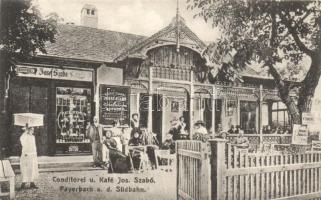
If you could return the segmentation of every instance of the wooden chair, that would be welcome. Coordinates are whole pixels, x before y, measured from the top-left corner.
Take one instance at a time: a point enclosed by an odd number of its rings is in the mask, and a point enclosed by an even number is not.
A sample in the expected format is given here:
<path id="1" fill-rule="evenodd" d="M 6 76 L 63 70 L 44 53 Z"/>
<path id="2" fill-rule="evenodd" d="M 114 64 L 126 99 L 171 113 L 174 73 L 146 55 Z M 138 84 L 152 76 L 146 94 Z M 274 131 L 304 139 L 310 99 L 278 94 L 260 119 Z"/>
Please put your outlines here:
<path id="1" fill-rule="evenodd" d="M 3 197 L 9 196 L 10 199 L 15 199 L 15 175 L 12 168 L 10 163 L 9 160 L 1 160 L 0 163 L 0 200 L 2 196 Z M 1 189 L 1 183 L 9 183 L 9 192 L 2 192 Z"/>
<path id="2" fill-rule="evenodd" d="M 133 167 L 133 165 L 132 156 L 130 152 L 132 152 L 133 155 L 135 152 L 139 152 L 141 156 L 140 157 L 139 170 L 143 171 L 148 170 L 149 170 L 149 161 L 147 153 L 147 146 L 128 146 L 129 155 L 130 157 L 130 161 Z"/>
<path id="3" fill-rule="evenodd" d="M 175 162 L 176 158 L 175 154 L 170 154 L 170 150 L 155 150 L 156 166 L 157 169 L 167 171 L 173 171 L 173 170 L 175 167 Z M 164 161 L 166 162 L 163 162 Z"/>

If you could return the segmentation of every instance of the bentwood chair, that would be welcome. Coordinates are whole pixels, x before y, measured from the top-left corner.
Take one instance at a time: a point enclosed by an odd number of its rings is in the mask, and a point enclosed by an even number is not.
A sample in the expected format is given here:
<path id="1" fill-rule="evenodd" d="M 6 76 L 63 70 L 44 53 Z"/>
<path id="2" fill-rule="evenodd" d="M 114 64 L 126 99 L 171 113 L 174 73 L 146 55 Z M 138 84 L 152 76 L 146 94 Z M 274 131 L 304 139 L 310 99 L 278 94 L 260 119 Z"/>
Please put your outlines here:
<path id="1" fill-rule="evenodd" d="M 157 169 L 169 172 L 174 170 L 176 157 L 175 154 L 170 154 L 170 150 L 155 150 L 156 166 Z"/>

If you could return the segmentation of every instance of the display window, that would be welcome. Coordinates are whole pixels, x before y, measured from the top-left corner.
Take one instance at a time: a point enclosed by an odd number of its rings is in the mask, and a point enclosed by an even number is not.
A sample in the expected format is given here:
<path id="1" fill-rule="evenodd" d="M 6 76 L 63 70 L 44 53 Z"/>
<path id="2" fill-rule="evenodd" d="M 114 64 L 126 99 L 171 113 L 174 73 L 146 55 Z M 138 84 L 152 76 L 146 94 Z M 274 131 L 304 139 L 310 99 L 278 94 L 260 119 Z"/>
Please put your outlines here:
<path id="1" fill-rule="evenodd" d="M 56 115 L 57 119 L 56 140 L 56 144 L 76 144 L 74 145 L 69 145 L 66 151 L 73 152 L 82 151 L 77 144 L 82 143 L 90 143 L 89 139 L 86 135 L 86 128 L 89 123 L 90 118 L 91 114 L 91 90 L 86 88 L 56 87 Z"/>

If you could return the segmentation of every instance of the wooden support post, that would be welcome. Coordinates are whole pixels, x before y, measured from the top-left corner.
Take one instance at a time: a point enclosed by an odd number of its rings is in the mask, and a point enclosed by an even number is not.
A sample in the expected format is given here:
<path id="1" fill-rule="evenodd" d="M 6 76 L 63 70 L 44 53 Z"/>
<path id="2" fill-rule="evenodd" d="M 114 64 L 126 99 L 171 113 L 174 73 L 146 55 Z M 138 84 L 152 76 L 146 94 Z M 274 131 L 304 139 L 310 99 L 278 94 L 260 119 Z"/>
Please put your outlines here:
<path id="1" fill-rule="evenodd" d="M 15 177 L 13 176 L 14 177 L 10 177 L 9 183 L 10 187 L 9 195 L 10 199 L 15 199 Z"/>
<path id="2" fill-rule="evenodd" d="M 194 124 L 193 115 L 194 107 L 193 109 L 194 101 L 194 81 L 193 83 L 194 76 L 193 72 L 191 69 L 190 76 L 191 83 L 190 88 L 190 97 L 189 114 L 189 125 L 190 129 L 189 134 L 190 139 L 192 139 L 193 133 L 193 122 Z"/>
<path id="3" fill-rule="evenodd" d="M 152 111 L 153 109 L 152 104 L 153 100 L 152 102 L 153 95 L 152 97 L 153 93 L 153 68 L 151 65 L 149 68 L 149 89 L 148 93 L 149 91 L 148 104 L 148 119 L 147 130 L 151 132 L 152 132 Z"/>
<path id="4" fill-rule="evenodd" d="M 223 139 L 211 139 L 213 140 L 209 140 L 209 141 L 211 145 L 211 175 L 211 189 L 212 199 L 215 200 L 224 200 L 226 197 L 226 186 L 225 173 L 226 169 L 225 160 L 225 152 L 226 144 L 227 140 Z"/>
<path id="5" fill-rule="evenodd" d="M 216 104 L 215 106 L 216 100 L 215 102 L 216 97 L 215 92 L 216 92 L 215 90 L 215 86 L 213 86 L 212 89 L 212 96 L 211 94 L 212 100 L 212 133 L 214 138 L 215 134 L 215 129 L 216 131 L 215 122 L 215 116 Z"/>
<path id="6" fill-rule="evenodd" d="M 136 113 L 138 113 L 139 115 L 140 111 L 140 93 L 137 93 L 136 96 Z"/>
<path id="7" fill-rule="evenodd" d="M 259 109 L 258 124 L 258 133 L 260 137 L 260 141 L 259 145 L 261 151 L 262 150 L 263 144 L 263 140 L 262 125 L 262 111 L 263 95 L 263 87 L 264 86 L 260 85 L 259 92 Z"/>

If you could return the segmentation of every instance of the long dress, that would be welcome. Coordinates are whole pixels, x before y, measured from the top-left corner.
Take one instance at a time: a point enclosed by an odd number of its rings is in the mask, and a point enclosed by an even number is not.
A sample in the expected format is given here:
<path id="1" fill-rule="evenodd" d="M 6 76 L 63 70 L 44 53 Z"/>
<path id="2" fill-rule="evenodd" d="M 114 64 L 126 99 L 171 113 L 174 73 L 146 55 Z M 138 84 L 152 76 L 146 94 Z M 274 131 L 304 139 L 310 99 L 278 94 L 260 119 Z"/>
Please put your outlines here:
<path id="1" fill-rule="evenodd" d="M 37 179 L 39 175 L 38 168 L 37 152 L 36 147 L 35 136 L 27 133 L 28 132 L 24 132 L 20 138 L 20 140 L 22 147 L 22 151 L 20 159 L 20 166 L 22 177 L 22 182 L 32 182 L 36 179 Z"/>

